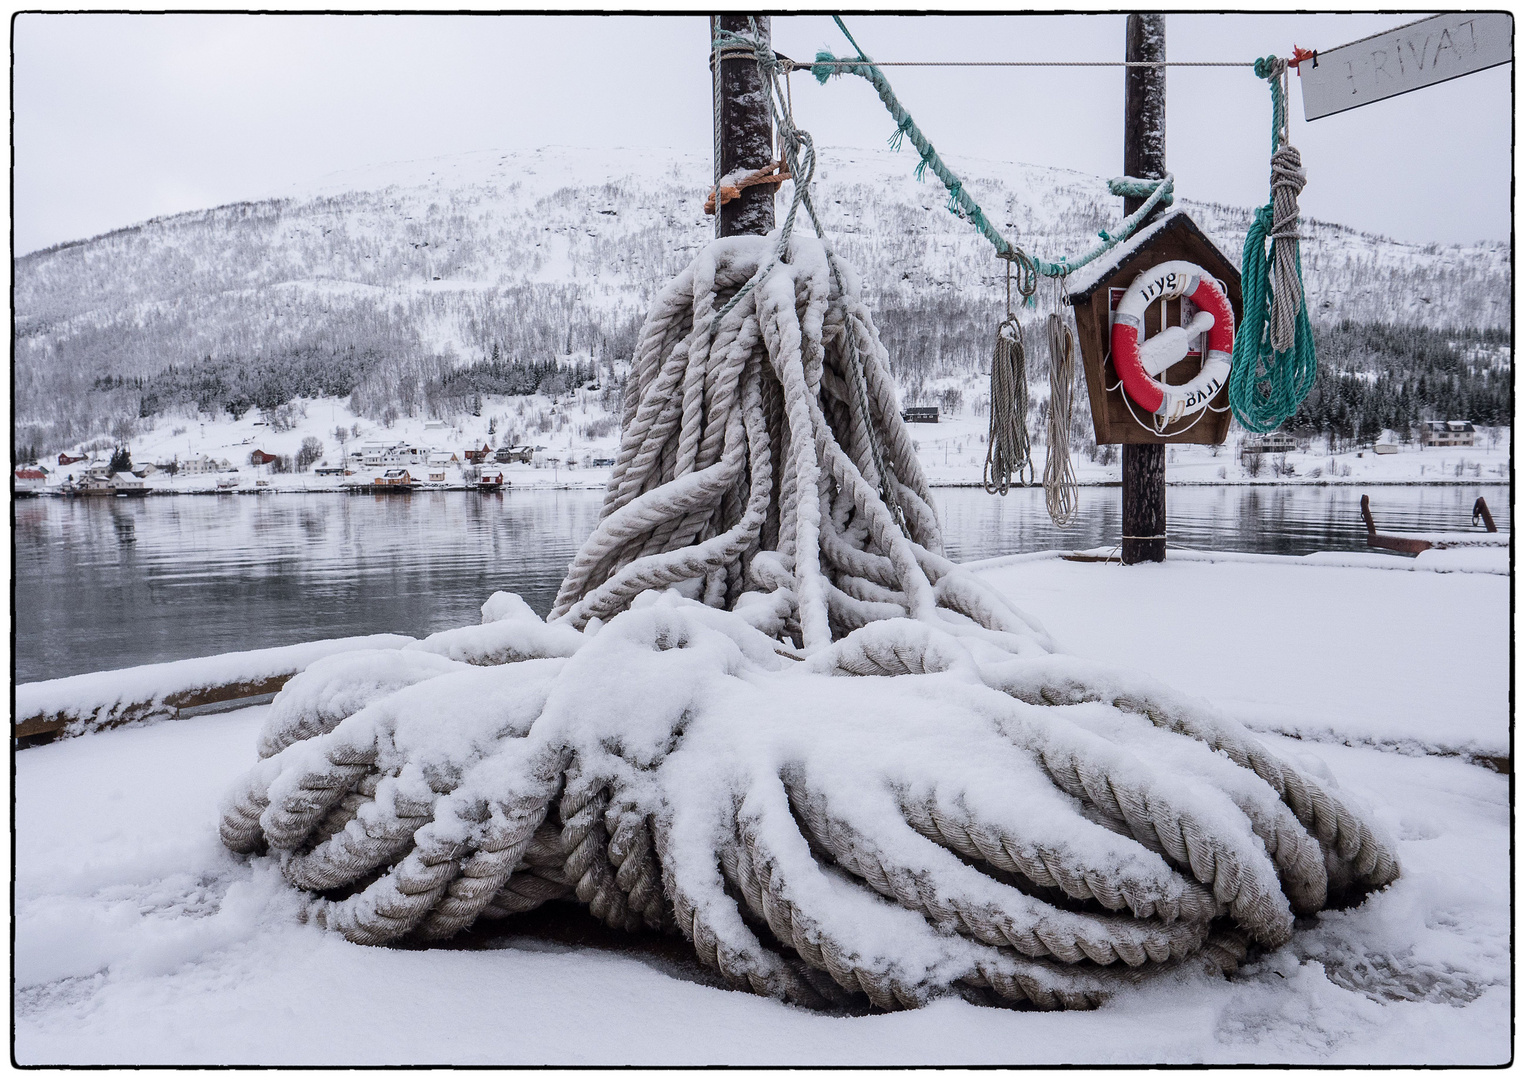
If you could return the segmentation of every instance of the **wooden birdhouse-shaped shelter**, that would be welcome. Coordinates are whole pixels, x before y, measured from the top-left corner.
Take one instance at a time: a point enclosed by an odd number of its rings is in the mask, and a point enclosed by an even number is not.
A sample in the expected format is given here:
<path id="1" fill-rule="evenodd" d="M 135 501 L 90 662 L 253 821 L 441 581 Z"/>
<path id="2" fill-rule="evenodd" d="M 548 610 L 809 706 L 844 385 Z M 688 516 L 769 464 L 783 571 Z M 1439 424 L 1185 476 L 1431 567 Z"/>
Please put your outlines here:
<path id="1" fill-rule="evenodd" d="M 1068 276 L 1068 299 L 1074 310 L 1097 444 L 1222 444 L 1229 429 L 1228 375 L 1234 327 L 1242 316 L 1240 276 L 1234 264 L 1185 212 L 1173 209 L 1115 248 Z"/>

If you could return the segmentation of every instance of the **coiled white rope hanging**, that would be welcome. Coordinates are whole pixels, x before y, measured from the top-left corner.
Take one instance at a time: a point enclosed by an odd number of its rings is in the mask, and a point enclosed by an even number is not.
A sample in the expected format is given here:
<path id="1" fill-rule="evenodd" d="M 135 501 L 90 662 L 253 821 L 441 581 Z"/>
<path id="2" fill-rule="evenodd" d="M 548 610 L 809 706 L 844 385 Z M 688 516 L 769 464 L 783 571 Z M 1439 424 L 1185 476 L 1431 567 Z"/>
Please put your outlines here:
<path id="1" fill-rule="evenodd" d="M 1043 480 L 1046 507 L 1055 526 L 1066 527 L 1074 521 L 1078 510 L 1078 486 L 1072 463 L 1069 443 L 1075 390 L 1075 340 L 1063 311 L 1057 307 L 1047 318 L 1047 335 L 1049 350 L 1050 399 L 1046 425 L 1046 454 Z"/>
<path id="2" fill-rule="evenodd" d="M 989 405 L 990 413 L 986 458 L 982 477 L 985 490 L 990 494 L 1007 495 L 1014 477 L 1020 486 L 1029 486 L 1033 479 L 1030 438 L 1027 428 L 1027 414 L 1029 406 L 1025 344 L 1021 326 L 1011 307 L 1012 259 L 1006 258 L 1006 317 L 998 326 L 991 364 Z"/>

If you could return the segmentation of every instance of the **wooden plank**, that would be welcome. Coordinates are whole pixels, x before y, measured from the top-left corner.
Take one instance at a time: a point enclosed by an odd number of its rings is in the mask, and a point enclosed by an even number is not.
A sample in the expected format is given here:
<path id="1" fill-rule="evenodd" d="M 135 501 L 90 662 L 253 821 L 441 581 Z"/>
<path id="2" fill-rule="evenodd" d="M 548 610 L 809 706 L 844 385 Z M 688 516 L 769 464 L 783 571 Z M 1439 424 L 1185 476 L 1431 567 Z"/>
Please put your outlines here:
<path id="1" fill-rule="evenodd" d="M 415 642 L 413 638 L 394 634 L 376 634 L 308 642 L 164 662 L 108 671 L 87 673 L 15 685 L 13 697 L 13 736 L 18 740 L 36 740 L 151 720 L 173 719 L 184 710 L 199 710 L 222 703 L 261 697 L 278 692 L 291 677 L 322 657 L 355 650 L 400 649 Z"/>
<path id="2" fill-rule="evenodd" d="M 103 729 L 148 720 L 174 719 L 181 711 L 224 702 L 277 693 L 301 668 L 258 680 L 239 682 L 200 688 L 167 695 L 161 701 L 149 700 L 131 703 L 94 726 Z M 16 720 L 13 726 L 13 737 L 25 739 L 41 735 L 55 735 L 80 717 L 63 713 L 48 714 L 40 713 Z"/>

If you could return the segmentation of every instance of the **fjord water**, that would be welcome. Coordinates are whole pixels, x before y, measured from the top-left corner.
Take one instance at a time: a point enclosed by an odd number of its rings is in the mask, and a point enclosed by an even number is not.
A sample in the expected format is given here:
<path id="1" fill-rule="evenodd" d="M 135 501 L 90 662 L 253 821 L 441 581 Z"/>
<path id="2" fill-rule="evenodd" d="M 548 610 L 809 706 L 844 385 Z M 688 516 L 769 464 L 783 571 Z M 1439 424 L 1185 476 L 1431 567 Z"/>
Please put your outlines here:
<path id="1" fill-rule="evenodd" d="M 537 490 L 499 493 L 436 492 L 390 497 L 293 494 L 122 499 L 30 499 L 15 502 L 14 680 L 24 682 L 98 670 L 355 634 L 397 632 L 419 636 L 479 620 L 479 606 L 496 589 L 519 592 L 540 613 L 548 611 L 568 562 L 597 522 L 602 492 Z M 1171 546 L 1298 555 L 1320 550 L 1365 550 L 1357 487 L 1279 486 L 1170 487 L 1166 493 Z M 1115 488 L 1081 488 L 1079 518 L 1068 530 L 1055 529 L 1046 514 L 1041 488 L 1019 489 L 1000 499 L 977 489 L 936 489 L 949 557 L 966 561 L 1017 552 L 1116 545 L 1120 531 L 1120 492 Z M 1509 487 L 1503 485 L 1368 487 L 1382 530 L 1447 530 L 1467 528 L 1477 495 L 1484 495 L 1500 529 L 1510 529 Z"/>

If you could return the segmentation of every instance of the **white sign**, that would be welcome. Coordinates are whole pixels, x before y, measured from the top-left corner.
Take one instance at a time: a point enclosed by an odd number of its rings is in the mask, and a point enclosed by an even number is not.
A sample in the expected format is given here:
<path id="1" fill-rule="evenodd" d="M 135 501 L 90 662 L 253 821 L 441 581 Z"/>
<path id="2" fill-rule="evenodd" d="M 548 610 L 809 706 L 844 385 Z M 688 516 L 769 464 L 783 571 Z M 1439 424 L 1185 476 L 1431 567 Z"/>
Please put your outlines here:
<path id="1" fill-rule="evenodd" d="M 1299 67 L 1305 119 L 1309 121 L 1512 61 L 1513 17 L 1506 12 L 1444 14 L 1316 54 L 1316 61 L 1304 60 Z"/>

